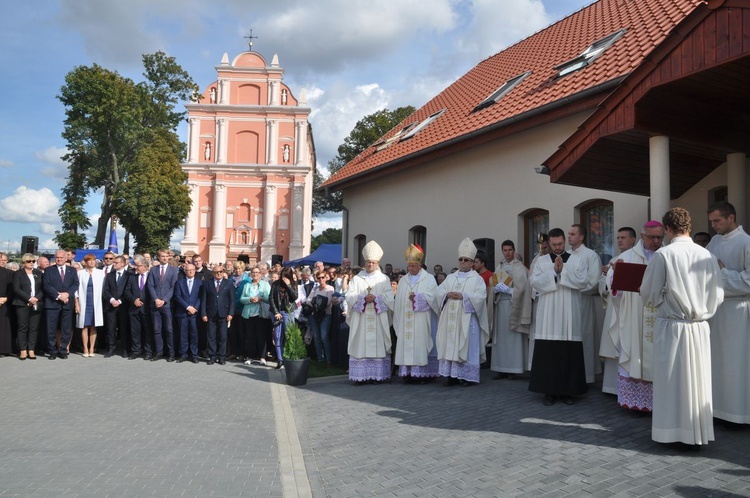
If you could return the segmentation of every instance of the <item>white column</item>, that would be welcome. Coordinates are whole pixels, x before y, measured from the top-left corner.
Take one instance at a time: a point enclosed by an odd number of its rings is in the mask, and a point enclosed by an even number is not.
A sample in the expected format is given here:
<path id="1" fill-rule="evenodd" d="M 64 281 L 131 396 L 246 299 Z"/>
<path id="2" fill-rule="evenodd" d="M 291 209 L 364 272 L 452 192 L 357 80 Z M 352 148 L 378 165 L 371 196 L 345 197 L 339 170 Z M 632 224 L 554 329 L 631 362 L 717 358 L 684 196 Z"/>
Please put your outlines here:
<path id="1" fill-rule="evenodd" d="M 191 117 L 189 120 L 189 131 L 188 138 L 189 142 L 188 147 L 188 155 L 187 162 L 189 163 L 198 162 L 200 155 L 200 119 Z"/>
<path id="2" fill-rule="evenodd" d="M 279 100 L 278 93 L 279 81 L 269 81 L 268 92 L 269 90 L 268 100 L 268 104 L 274 106 L 279 104 Z"/>
<path id="3" fill-rule="evenodd" d="M 183 244 L 189 243 L 192 244 L 197 243 L 197 234 L 199 222 L 199 186 L 195 183 L 189 182 L 187 185 L 189 189 L 189 193 L 191 201 L 191 208 L 186 219 L 185 230 L 185 235 L 183 240 Z"/>
<path id="4" fill-rule="evenodd" d="M 737 222 L 742 225 L 747 225 L 747 178 L 746 153 L 733 153 L 727 155 L 727 186 L 728 200 L 735 208 L 737 215 Z"/>
<path id="5" fill-rule="evenodd" d="M 304 256 L 303 252 L 304 246 L 303 242 L 304 212 L 303 206 L 304 200 L 304 185 L 294 185 L 292 192 L 292 200 L 290 212 L 291 220 L 291 230 L 289 250 L 289 260 L 299 259 Z"/>
<path id="6" fill-rule="evenodd" d="M 278 122 L 275 120 L 268 120 L 267 125 L 267 142 L 268 146 L 267 163 L 269 165 L 274 165 L 278 164 Z"/>
<path id="7" fill-rule="evenodd" d="M 227 119 L 223 118 L 219 118 L 217 121 L 217 128 L 216 161 L 219 164 L 226 164 L 227 160 L 228 136 L 228 126 Z"/>
<path id="8" fill-rule="evenodd" d="M 229 104 L 229 81 L 226 79 L 219 79 L 219 97 L 218 104 Z"/>
<path id="9" fill-rule="evenodd" d="M 295 156 L 295 164 L 299 166 L 306 164 L 305 156 L 307 148 L 307 132 L 306 121 L 297 121 L 296 123 Z"/>
<path id="10" fill-rule="evenodd" d="M 270 260 L 272 254 L 275 254 L 275 235 L 276 229 L 275 222 L 277 207 L 277 189 L 275 185 L 270 185 L 266 182 L 264 193 L 263 220 L 263 240 L 261 244 L 261 260 L 266 261 Z"/>
<path id="11" fill-rule="evenodd" d="M 214 195 L 212 229 L 213 231 L 212 238 L 209 244 L 209 262 L 214 263 L 226 261 L 226 245 L 225 241 L 226 233 L 226 223 L 225 219 L 227 198 L 226 185 L 222 183 L 216 183 L 214 186 Z"/>
<path id="12" fill-rule="evenodd" d="M 670 174 L 669 149 L 669 137 L 665 136 L 657 136 L 649 138 L 650 179 L 651 219 L 660 220 L 666 211 L 670 210 L 670 188 L 669 184 Z"/>

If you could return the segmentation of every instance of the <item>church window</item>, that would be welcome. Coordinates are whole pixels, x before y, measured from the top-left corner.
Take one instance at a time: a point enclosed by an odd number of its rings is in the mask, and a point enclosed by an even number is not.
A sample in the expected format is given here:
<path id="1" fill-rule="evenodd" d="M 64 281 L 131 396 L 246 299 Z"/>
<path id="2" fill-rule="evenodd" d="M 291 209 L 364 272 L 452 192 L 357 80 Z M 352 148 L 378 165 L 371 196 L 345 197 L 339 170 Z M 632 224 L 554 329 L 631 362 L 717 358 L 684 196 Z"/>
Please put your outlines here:
<path id="1" fill-rule="evenodd" d="M 354 237 L 354 242 L 355 254 L 357 262 L 357 266 L 364 267 L 364 260 L 362 254 L 363 249 L 367 242 L 366 236 L 362 234 L 359 234 Z"/>
<path id="2" fill-rule="evenodd" d="M 607 264 L 614 254 L 614 235 L 613 202 L 602 199 L 589 201 L 578 208 L 580 215 L 580 223 L 586 228 L 587 234 L 584 244 L 598 254 L 600 257 L 602 264 Z"/>
<path id="3" fill-rule="evenodd" d="M 527 266 L 530 265 L 533 259 L 540 251 L 540 235 L 549 233 L 549 211 L 539 208 L 530 210 L 523 214 L 524 224 L 524 261 Z"/>

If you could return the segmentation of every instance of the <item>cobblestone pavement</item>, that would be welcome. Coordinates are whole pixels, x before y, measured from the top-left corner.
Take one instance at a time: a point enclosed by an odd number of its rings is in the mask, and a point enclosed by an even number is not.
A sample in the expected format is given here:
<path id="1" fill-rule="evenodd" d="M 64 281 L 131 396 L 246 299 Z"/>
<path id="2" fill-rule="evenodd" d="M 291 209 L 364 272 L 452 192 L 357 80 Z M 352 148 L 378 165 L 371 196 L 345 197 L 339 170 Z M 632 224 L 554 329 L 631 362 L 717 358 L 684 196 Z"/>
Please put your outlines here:
<path id="1" fill-rule="evenodd" d="M 444 388 L 441 384 L 405 385 L 395 378 L 392 384 L 352 386 L 344 379 L 313 384 L 290 391 L 291 404 L 297 417 L 301 443 L 314 496 L 666 496 L 750 496 L 750 430 L 727 432 L 716 430 L 716 441 L 696 452 L 683 453 L 650 441 L 650 416 L 640 417 L 617 407 L 615 398 L 593 389 L 573 406 L 558 403 L 550 407 L 542 406 L 540 394 L 529 393 L 527 380 L 490 380 L 490 371 L 482 371 L 480 386 Z"/>
<path id="2" fill-rule="evenodd" d="M 256 369 L 229 363 L 225 366 L 187 363 L 179 364 L 97 356 L 92 359 L 73 354 L 66 360 L 49 361 L 45 358 L 21 362 L 14 358 L 0 358 L 0 496 L 282 496 L 275 427 L 267 369 Z"/>
<path id="3" fill-rule="evenodd" d="M 489 380 L 491 372 L 482 371 L 482 384 L 468 388 L 401 384 L 353 386 L 344 378 L 314 379 L 305 387 L 293 388 L 282 385 L 283 373 L 229 362 L 226 366 L 177 364 L 72 356 L 67 360 L 18 361 L 12 358 L 0 359 L 0 496 L 406 496 L 750 496 L 750 430 L 716 433 L 717 440 L 699 452 L 683 453 L 650 441 L 650 417 L 639 418 L 617 407 L 614 398 L 593 390 L 574 405 L 542 406 L 540 396 L 527 391 L 527 381 Z"/>

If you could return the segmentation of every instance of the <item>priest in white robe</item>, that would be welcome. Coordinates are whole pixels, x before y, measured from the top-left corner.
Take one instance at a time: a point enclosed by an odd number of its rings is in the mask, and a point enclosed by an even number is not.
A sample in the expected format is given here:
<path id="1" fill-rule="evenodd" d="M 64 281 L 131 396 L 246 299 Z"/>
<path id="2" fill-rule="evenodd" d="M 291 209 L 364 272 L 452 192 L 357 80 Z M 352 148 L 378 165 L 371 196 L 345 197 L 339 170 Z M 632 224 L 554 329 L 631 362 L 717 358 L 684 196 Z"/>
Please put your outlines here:
<path id="1" fill-rule="evenodd" d="M 599 351 L 599 356 L 604 360 L 602 384 L 602 392 L 617 395 L 618 391 L 619 338 L 610 335 L 609 330 L 614 319 L 614 306 L 610 292 L 613 269 L 616 262 L 612 261 L 607 265 L 603 266 L 603 274 L 599 282 L 599 291 L 605 310 L 605 314 Z M 630 227 L 622 227 L 617 231 L 616 240 L 620 255 L 633 248 L 636 242 L 636 234 L 634 229 Z"/>
<path id="2" fill-rule="evenodd" d="M 724 301 L 710 321 L 711 337 L 712 375 L 714 417 L 725 422 L 725 428 L 735 428 L 730 424 L 750 424 L 750 363 L 747 358 L 750 350 L 750 237 L 736 221 L 736 212 L 733 204 L 723 201 L 710 206 L 708 210 L 709 221 L 716 234 L 711 240 L 707 248 L 717 259 L 720 267 L 724 291 Z"/>
<path id="3" fill-rule="evenodd" d="M 576 255 L 565 252 L 565 234 L 562 229 L 556 228 L 549 231 L 549 241 L 552 252 L 547 256 L 538 258 L 531 273 L 530 285 L 539 293 L 536 320 L 534 327 L 535 341 L 529 391 L 545 394 L 543 404 L 547 406 L 554 404 L 559 397 L 564 404 L 574 404 L 574 397 L 587 391 L 581 331 L 581 291 L 589 285 L 587 269 L 583 261 Z"/>
<path id="4" fill-rule="evenodd" d="M 418 245 L 410 244 L 406 251 L 407 274 L 400 279 L 395 298 L 395 306 L 393 316 L 393 326 L 397 337 L 395 358 L 395 362 L 399 367 L 399 375 L 408 383 L 417 380 L 424 382 L 439 377 L 436 342 L 438 304 L 436 298 L 437 284 L 433 276 L 421 268 L 424 253 Z"/>
<path id="5" fill-rule="evenodd" d="M 477 250 L 470 238 L 466 238 L 460 244 L 458 253 L 459 257 L 458 271 L 450 274 L 438 288 L 437 301 L 441 311 L 437 333 L 437 347 L 440 376 L 447 377 L 444 386 L 459 385 L 466 387 L 480 381 L 480 363 L 486 360 L 485 347 L 489 340 L 488 321 L 486 305 L 486 296 L 487 288 L 484 281 L 472 268 Z"/>
<path id="6" fill-rule="evenodd" d="M 653 341 L 656 322 L 656 308 L 644 305 L 639 293 L 626 291 L 613 291 L 612 302 L 615 314 L 607 332 L 617 346 L 619 352 L 618 365 L 618 402 L 621 407 L 638 411 L 651 412 L 653 407 Z M 645 224 L 641 233 L 641 240 L 630 250 L 623 253 L 616 261 L 644 265 L 648 265 L 664 240 L 664 228 L 660 222 L 653 220 Z M 614 273 L 610 270 L 610 283 Z"/>
<path id="7" fill-rule="evenodd" d="M 655 307 L 657 316 L 653 348 L 654 365 L 652 439 L 661 443 L 681 443 L 689 445 L 704 445 L 714 440 L 711 375 L 710 333 L 708 319 L 712 317 L 723 300 L 723 290 L 719 265 L 707 250 L 694 243 L 690 237 L 691 221 L 689 214 L 685 209 L 677 207 L 669 210 L 662 219 L 670 243 L 656 252 L 646 270 L 640 291 L 645 305 Z"/>
<path id="8" fill-rule="evenodd" d="M 348 309 L 346 321 L 350 328 L 348 345 L 349 363 L 349 379 L 357 385 L 371 382 L 378 382 L 391 379 L 391 357 L 390 312 L 393 307 L 394 294 L 388 277 L 381 272 L 379 265 L 383 252 L 379 245 L 374 241 L 370 241 L 364 247 L 362 253 L 365 263 L 365 268 L 352 278 L 345 296 Z"/>
<path id="9" fill-rule="evenodd" d="M 586 228 L 580 224 L 573 224 L 569 230 L 568 235 L 569 253 L 577 255 L 584 265 L 588 280 L 585 288 L 581 290 L 581 332 L 586 378 L 586 382 L 590 384 L 595 382 L 597 373 L 601 373 L 601 365 L 598 355 L 600 341 L 598 335 L 602 330 L 603 320 L 597 318 L 600 314 L 596 308 L 602 309 L 600 297 L 598 293 L 602 262 L 598 254 L 584 244 L 587 233 Z"/>
<path id="10" fill-rule="evenodd" d="M 528 339 L 531 321 L 532 309 L 531 291 L 528 278 L 528 270 L 521 262 L 515 259 L 515 245 L 510 239 L 501 243 L 503 259 L 494 271 L 498 282 L 491 289 L 494 295 L 494 317 L 492 321 L 493 341 L 490 369 L 496 373 L 492 380 L 506 378 L 515 379 L 517 374 L 523 373 L 527 362 L 528 348 Z"/>

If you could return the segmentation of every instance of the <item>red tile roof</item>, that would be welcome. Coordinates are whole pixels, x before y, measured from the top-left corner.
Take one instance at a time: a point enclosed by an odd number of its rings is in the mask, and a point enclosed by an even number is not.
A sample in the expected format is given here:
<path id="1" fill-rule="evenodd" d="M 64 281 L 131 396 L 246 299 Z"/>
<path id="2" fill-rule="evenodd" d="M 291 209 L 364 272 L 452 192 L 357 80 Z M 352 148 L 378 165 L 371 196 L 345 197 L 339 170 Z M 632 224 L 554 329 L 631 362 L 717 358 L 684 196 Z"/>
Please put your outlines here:
<path id="1" fill-rule="evenodd" d="M 379 152 L 373 145 L 346 165 L 323 184 L 334 189 L 353 178 L 452 140 L 460 139 L 490 126 L 628 74 L 702 1 L 698 0 L 600 0 L 572 14 L 480 63 L 384 136 L 388 139 L 408 124 L 419 122 L 442 109 L 447 111 L 410 139 L 395 142 Z M 624 28 L 628 31 L 589 65 L 558 79 L 555 67 L 578 56 L 594 42 Z M 527 71 L 533 72 L 495 104 L 473 113 L 475 107 L 508 80 Z"/>

